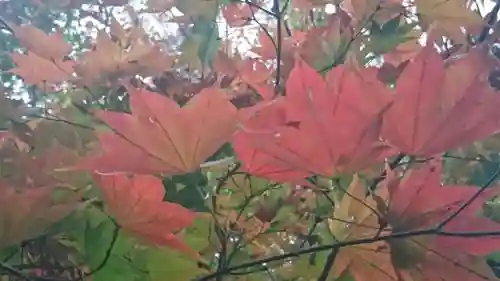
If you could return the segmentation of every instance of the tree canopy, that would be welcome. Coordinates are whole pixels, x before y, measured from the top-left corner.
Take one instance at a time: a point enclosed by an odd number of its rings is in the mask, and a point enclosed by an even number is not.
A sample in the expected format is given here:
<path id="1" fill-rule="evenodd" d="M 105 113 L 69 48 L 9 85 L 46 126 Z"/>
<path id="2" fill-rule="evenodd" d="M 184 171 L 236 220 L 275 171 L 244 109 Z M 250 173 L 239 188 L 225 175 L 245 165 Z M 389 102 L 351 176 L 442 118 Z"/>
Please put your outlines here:
<path id="1" fill-rule="evenodd" d="M 27 281 L 255 281 L 457 281 L 499 280 L 500 272 L 500 67 L 500 1 L 478 0 L 17 0 L 0 0 L 0 130 L 0 279 Z"/>

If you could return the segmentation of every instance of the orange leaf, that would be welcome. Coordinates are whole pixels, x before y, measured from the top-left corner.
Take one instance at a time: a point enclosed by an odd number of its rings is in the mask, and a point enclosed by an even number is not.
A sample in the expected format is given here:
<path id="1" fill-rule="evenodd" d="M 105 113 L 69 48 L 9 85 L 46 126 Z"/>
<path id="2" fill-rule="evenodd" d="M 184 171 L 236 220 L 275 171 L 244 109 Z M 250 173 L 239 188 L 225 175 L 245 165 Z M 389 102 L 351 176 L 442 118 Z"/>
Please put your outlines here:
<path id="1" fill-rule="evenodd" d="M 167 246 L 183 252 L 197 256 L 197 254 L 190 247 L 177 237 L 175 233 L 191 225 L 196 218 L 196 214 L 178 204 L 167 202 L 163 202 L 165 192 L 161 179 L 152 176 L 144 175 L 138 175 L 130 177 L 123 175 L 102 175 L 94 174 L 94 181 L 100 186 L 107 204 L 110 213 L 124 230 L 139 238 L 145 242 L 156 245 Z"/>
<path id="2" fill-rule="evenodd" d="M 72 49 L 71 45 L 64 41 L 63 37 L 59 34 L 55 33 L 55 34 L 48 35 L 41 30 L 31 25 L 25 25 L 21 26 L 13 25 L 11 27 L 14 32 L 15 37 L 20 41 L 21 45 L 25 47 L 30 51 L 45 59 L 52 60 L 50 59 L 59 60 L 66 56 L 70 53 Z"/>
<path id="3" fill-rule="evenodd" d="M 260 46 L 252 48 L 252 52 L 253 52 L 259 55 L 264 60 L 270 59 L 274 59 L 276 56 L 276 49 L 274 39 L 269 36 L 269 34 L 264 31 L 260 31 L 259 34 L 259 40 Z"/>
<path id="4" fill-rule="evenodd" d="M 60 83 L 71 79 L 72 77 L 74 62 L 70 60 L 66 61 L 45 59 L 32 52 L 28 52 L 26 55 L 18 53 L 11 53 L 10 55 L 13 61 L 17 66 L 9 71 L 22 77 L 26 83 L 36 85 L 43 89 L 47 86 L 43 83 L 53 84 Z"/>
<path id="5" fill-rule="evenodd" d="M 78 166 L 79 168 L 95 170 L 102 172 L 116 172 L 155 173 L 182 174 L 196 170 L 205 160 L 216 152 L 224 143 L 230 139 L 236 129 L 237 119 L 237 110 L 224 96 L 223 92 L 214 88 L 203 89 L 182 108 L 172 100 L 158 94 L 144 90 L 131 90 L 130 101 L 133 115 L 118 112 L 100 111 L 96 115 L 113 129 L 113 132 L 100 133 L 101 155 L 89 158 Z"/>
<path id="6" fill-rule="evenodd" d="M 310 10 L 316 7 L 320 7 L 330 3 L 332 1 L 328 0 L 296 0 L 292 2 L 292 7 L 302 10 Z"/>
<path id="7" fill-rule="evenodd" d="M 329 223 L 330 228 L 334 236 L 340 241 L 347 241 L 375 237 L 382 230 L 379 219 L 380 215 L 377 210 L 377 204 L 372 196 L 366 197 L 366 187 L 356 174 L 349 187 L 344 194 Z M 392 268 L 390 256 L 387 250 L 384 250 L 384 242 L 377 242 L 368 244 L 342 248 L 338 253 L 333 269 L 336 276 L 340 276 L 348 268 L 357 281 L 372 280 L 397 280 L 395 272 Z M 380 196 L 380 198 L 385 198 L 386 194 Z"/>
<path id="8" fill-rule="evenodd" d="M 479 31 L 484 25 L 483 20 L 479 14 L 468 6 L 467 1 L 463 0 L 414 0 L 416 9 L 421 18 L 420 21 L 423 26 L 427 26 L 432 25 L 436 32 L 440 35 L 446 36 L 458 44 L 468 44 L 466 37 L 466 33 L 462 32 L 464 28 L 469 33 L 473 34 Z"/>
<path id="9" fill-rule="evenodd" d="M 395 49 L 383 55 L 385 63 L 390 63 L 396 67 L 409 60 L 413 59 L 417 55 L 418 55 L 422 48 L 422 46 L 418 41 L 421 36 L 421 32 L 413 30 L 407 35 L 412 38 L 400 44 L 395 47 Z"/>
<path id="10" fill-rule="evenodd" d="M 152 76 L 167 70 L 172 66 L 173 59 L 157 45 L 144 39 L 146 35 L 143 29 L 139 28 L 135 28 L 125 31 L 116 20 L 112 22 L 111 36 L 102 30 L 98 32 L 95 44 L 94 49 L 83 54 L 75 67 L 75 71 L 82 80 L 89 85 L 115 80 L 119 78 L 131 77 L 135 75 Z"/>
<path id="11" fill-rule="evenodd" d="M 487 62 L 488 58 L 479 48 L 473 50 L 464 57 L 457 60 L 446 69 L 442 60 L 432 46 L 428 46 L 406 67 L 399 77 L 396 87 L 396 97 L 393 105 L 384 117 L 383 135 L 394 145 L 404 153 L 429 156 L 468 144 L 491 135 L 500 129 L 500 97 L 489 85 L 487 78 L 487 73 L 489 69 Z"/>
<path id="12" fill-rule="evenodd" d="M 231 58 L 225 53 L 219 51 L 214 60 L 214 69 L 222 73 L 229 75 L 230 77 L 237 76 L 244 82 L 250 86 L 259 93 L 260 96 L 265 100 L 272 100 L 274 93 L 267 83 L 272 76 L 271 70 L 260 60 L 251 58 L 243 60 L 237 55 Z"/>

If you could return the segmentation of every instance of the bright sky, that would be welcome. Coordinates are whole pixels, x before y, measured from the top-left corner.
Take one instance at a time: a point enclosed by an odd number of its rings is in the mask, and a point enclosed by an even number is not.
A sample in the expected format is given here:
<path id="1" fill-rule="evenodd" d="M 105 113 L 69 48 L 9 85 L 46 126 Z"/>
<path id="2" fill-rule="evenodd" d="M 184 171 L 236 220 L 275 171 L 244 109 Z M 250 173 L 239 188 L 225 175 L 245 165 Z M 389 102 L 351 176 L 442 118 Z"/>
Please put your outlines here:
<path id="1" fill-rule="evenodd" d="M 243 33 L 247 39 L 240 38 L 235 42 L 238 46 L 238 50 L 243 53 L 251 48 L 249 41 L 256 40 L 259 29 L 258 24 L 254 23 L 244 27 L 230 28 L 223 22 L 219 22 L 219 32 L 221 37 L 226 37 L 227 34 L 234 34 L 233 39 L 236 39 L 236 35 Z M 155 15 L 145 15 L 144 20 L 162 35 L 175 34 L 178 28 L 178 25 L 174 23 L 169 23 L 161 22 Z M 495 3 L 493 0 L 486 0 L 482 1 L 475 1 L 478 5 L 472 7 L 478 7 L 481 14 L 484 15 L 492 10 Z M 130 4 L 136 7 L 143 7 L 148 0 L 131 0 Z M 335 8 L 333 4 L 327 4 L 326 9 L 326 13 L 335 13 Z M 265 6 L 268 9 L 272 4 L 272 0 L 264 0 Z M 180 12 L 173 11 L 173 14 L 181 15 Z M 258 18 L 261 22 L 265 22 L 265 18 Z M 479 2 L 485 2 L 482 6 Z"/>

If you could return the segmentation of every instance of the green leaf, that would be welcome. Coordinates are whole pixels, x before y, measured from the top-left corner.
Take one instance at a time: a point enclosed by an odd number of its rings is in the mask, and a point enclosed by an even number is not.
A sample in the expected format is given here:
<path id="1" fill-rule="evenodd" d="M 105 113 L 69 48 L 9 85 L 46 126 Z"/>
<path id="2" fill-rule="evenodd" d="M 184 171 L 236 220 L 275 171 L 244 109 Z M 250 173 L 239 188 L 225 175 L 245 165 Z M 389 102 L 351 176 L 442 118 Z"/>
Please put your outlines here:
<path id="1" fill-rule="evenodd" d="M 111 242 L 109 239 L 107 245 L 100 245 L 97 243 L 91 243 L 96 246 L 86 246 L 91 248 L 85 250 L 87 251 L 93 249 L 94 251 L 98 249 L 91 247 L 104 247 L 98 250 L 106 253 L 100 260 L 97 258 L 92 258 L 95 266 L 100 266 L 105 260 L 105 262 L 100 269 L 94 268 L 95 272 L 92 280 L 97 281 L 120 280 L 120 281 L 145 280 L 147 272 L 146 268 L 148 257 L 145 249 L 137 246 L 134 239 L 121 232 L 119 233 L 107 260 L 104 259 L 109 248 Z M 97 232 L 99 226 L 102 230 L 107 231 L 108 226 L 105 227 L 100 225 L 94 229 Z M 94 255 L 97 253 L 88 253 L 88 255 Z"/>
<path id="2" fill-rule="evenodd" d="M 199 217 L 194 222 L 192 225 L 185 229 L 182 235 L 184 240 L 191 248 L 195 250 L 200 251 L 204 249 L 210 245 L 210 239 L 213 235 L 212 231 L 213 229 L 211 226 L 212 222 L 210 220 Z"/>
<path id="3" fill-rule="evenodd" d="M 157 248 L 148 250 L 148 262 L 146 267 L 149 272 L 152 281 L 171 280 L 190 280 L 200 275 L 207 274 L 206 265 L 182 253 L 165 248 Z M 212 222 L 210 219 L 197 218 L 193 224 L 182 232 L 181 237 L 191 248 L 197 251 L 201 251 L 210 246 L 210 241 L 211 237 L 215 237 L 211 226 Z"/>
<path id="4" fill-rule="evenodd" d="M 384 24 L 381 29 L 381 33 L 384 34 L 390 34 L 395 33 L 397 32 L 399 27 L 400 27 L 401 21 L 401 17 L 399 16 L 397 16 Z"/>
<path id="5" fill-rule="evenodd" d="M 201 39 L 200 44 L 198 50 L 198 57 L 200 61 L 203 66 L 211 65 L 214 57 L 217 52 L 220 45 L 220 41 L 219 34 L 218 25 L 215 20 L 208 20 L 204 18 L 199 18 L 195 23 L 193 29 L 193 35 Z"/>
<path id="6" fill-rule="evenodd" d="M 85 254 L 86 260 L 92 270 L 99 267 L 105 258 L 109 248 L 114 244 L 113 238 L 116 226 L 109 220 L 106 221 L 102 221 L 101 223 L 94 227 L 91 226 L 90 222 L 88 222 L 87 227 L 85 231 Z"/>
<path id="7" fill-rule="evenodd" d="M 382 26 L 377 25 L 374 21 L 371 26 L 370 35 L 368 45 L 368 49 L 372 52 L 376 54 L 383 54 L 388 52 L 394 49 L 400 44 L 412 39 L 412 38 L 409 34 L 412 29 L 414 28 L 415 24 L 401 24 L 400 16 L 392 19 L 386 23 Z"/>
<path id="8" fill-rule="evenodd" d="M 183 206 L 194 211 L 198 211 L 202 212 L 209 211 L 209 209 L 205 204 L 205 192 L 203 189 L 207 184 L 207 180 L 204 174 L 197 172 L 176 176 L 169 178 L 164 178 L 163 183 L 166 189 L 166 192 L 164 200 L 182 205 Z"/>
<path id="9" fill-rule="evenodd" d="M 484 184 L 491 176 L 493 174 L 494 174 L 498 167 L 498 163 L 500 162 L 500 155 L 497 154 L 499 153 L 493 153 L 485 157 L 490 161 L 485 161 L 481 162 L 478 166 L 478 168 L 474 169 L 470 178 L 468 182 L 468 184 L 480 186 Z"/>
<path id="10" fill-rule="evenodd" d="M 112 255 L 107 261 L 105 266 L 100 270 L 96 272 L 92 275 L 92 281 L 107 281 L 112 280 L 129 281 L 138 280 L 140 275 L 138 274 L 137 269 L 130 265 L 130 262 L 123 257 Z"/>
<path id="11" fill-rule="evenodd" d="M 164 248 L 158 248 L 156 249 L 151 249 L 147 266 L 151 280 L 152 281 L 158 281 L 173 280 L 186 281 L 194 279 L 194 278 L 207 273 L 207 271 L 201 267 L 199 265 L 197 261 L 180 253 Z"/>
<path id="12" fill-rule="evenodd" d="M 282 278 L 286 280 L 297 278 L 302 278 L 306 280 L 316 280 L 321 273 L 324 266 L 326 260 L 327 252 L 319 252 L 313 254 L 300 256 L 300 258 L 293 263 L 293 265 L 283 267 L 283 268 L 278 270 L 278 275 Z M 327 280 L 334 280 L 334 279 L 331 273 L 330 276 Z"/>

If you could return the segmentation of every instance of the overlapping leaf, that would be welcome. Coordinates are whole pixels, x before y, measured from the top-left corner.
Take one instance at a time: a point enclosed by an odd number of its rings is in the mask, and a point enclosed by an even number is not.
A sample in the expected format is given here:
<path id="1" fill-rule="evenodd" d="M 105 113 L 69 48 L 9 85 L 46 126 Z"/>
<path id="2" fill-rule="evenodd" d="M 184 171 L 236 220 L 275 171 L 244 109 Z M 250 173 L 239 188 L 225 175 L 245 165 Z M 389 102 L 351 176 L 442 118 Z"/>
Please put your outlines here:
<path id="1" fill-rule="evenodd" d="M 396 87 L 396 96 L 393 104 L 384 116 L 383 136 L 402 152 L 411 154 L 429 156 L 468 144 L 486 137 L 500 130 L 500 97 L 490 86 L 487 80 L 488 62 L 487 55 L 479 48 L 473 50 L 463 58 L 459 58 L 446 68 L 443 61 L 432 47 L 428 45 L 405 69 L 399 77 Z"/>
<path id="2" fill-rule="evenodd" d="M 382 84 L 377 80 L 372 69 L 355 70 L 345 66 L 339 67 L 331 71 L 325 80 L 314 70 L 299 60 L 287 81 L 287 96 L 270 104 L 275 109 L 270 109 L 265 106 L 263 110 L 269 110 L 271 113 L 265 114 L 257 109 L 257 114 L 245 124 L 243 130 L 239 132 L 233 144 L 241 160 L 246 163 L 260 162 L 259 175 L 276 179 L 272 174 L 276 169 L 276 165 L 286 166 L 290 169 L 312 174 L 318 174 L 330 176 L 334 173 L 366 168 L 390 151 L 378 140 L 381 123 L 380 115 L 390 101 L 390 95 Z M 252 173 L 257 170 L 250 169 Z"/>
<path id="3" fill-rule="evenodd" d="M 373 238 L 382 233 L 383 228 L 380 224 L 382 215 L 377 209 L 376 201 L 371 197 L 366 196 L 366 187 L 356 175 L 349 187 L 344 194 L 330 221 L 329 225 L 333 235 L 339 241 L 346 241 L 367 238 Z M 396 274 L 392 268 L 390 256 L 388 250 L 384 246 L 384 242 L 377 242 L 368 244 L 342 248 L 337 255 L 333 270 L 334 276 L 339 276 L 347 270 L 351 272 L 356 281 L 381 280 L 397 280 Z M 379 194 L 380 198 L 385 198 L 386 195 Z"/>
<path id="4" fill-rule="evenodd" d="M 304 36 L 305 37 L 299 49 L 301 56 L 307 63 L 319 70 L 329 69 L 343 60 L 342 56 L 345 55 L 346 49 L 353 35 L 351 26 L 350 25 L 351 18 L 345 13 L 341 11 L 327 17 L 327 26 L 318 27 L 309 30 Z"/>
<path id="5" fill-rule="evenodd" d="M 220 73 L 222 73 L 234 80 L 230 83 L 237 85 L 238 88 L 241 88 L 241 82 L 242 82 L 255 89 L 264 100 L 271 100 L 274 95 L 272 87 L 269 86 L 268 81 L 272 76 L 270 71 L 266 65 L 262 61 L 255 59 L 242 59 L 238 54 L 233 57 L 229 57 L 226 53 L 220 52 L 214 57 L 214 69 Z"/>
<path id="6" fill-rule="evenodd" d="M 28 52 L 27 54 L 13 53 L 9 54 L 16 65 L 17 66 L 9 71 L 20 76 L 21 76 L 27 84 L 37 85 L 41 90 L 48 90 L 52 84 L 55 84 L 70 80 L 72 78 L 73 68 L 75 62 L 70 60 L 64 61 L 60 59 L 54 60 L 45 59 L 32 52 Z"/>
<path id="7" fill-rule="evenodd" d="M 33 188 L 17 189 L 2 183 L 0 186 L 0 248 L 12 245 L 20 242 L 24 240 L 34 238 L 46 231 L 49 226 L 65 217 L 71 212 L 76 209 L 81 194 L 68 190 L 58 190 L 63 192 L 58 194 L 63 196 L 58 199 L 54 197 L 57 189 L 51 186 L 46 186 Z"/>
<path id="8" fill-rule="evenodd" d="M 419 165 L 400 163 L 405 169 L 387 170 L 386 181 L 379 185 L 375 195 L 366 196 L 366 187 L 360 173 L 355 175 L 350 187 L 337 202 L 329 197 L 343 184 L 332 184 L 332 175 L 338 182 L 381 162 L 397 151 L 414 156 L 432 156 L 473 142 L 500 131 L 499 99 L 487 82 L 492 59 L 478 46 L 469 51 L 465 34 L 474 36 L 484 23 L 463 0 L 295 0 L 269 8 L 266 1 L 192 0 L 148 0 L 147 12 L 162 13 L 154 17 L 178 23 L 184 37 L 176 62 L 150 33 L 137 26 L 142 17 L 131 5 L 124 8 L 134 27 L 125 29 L 113 18 L 109 24 L 109 34 L 99 30 L 95 46 L 74 62 L 67 57 L 73 49 L 59 34 L 48 35 L 33 27 L 8 25 L 27 52 L 11 55 L 16 67 L 10 71 L 42 89 L 63 82 L 81 82 L 42 97 L 70 103 L 66 89 L 86 85 L 79 90 L 87 93 L 92 86 L 124 81 L 136 85 L 144 83 L 183 104 L 193 96 L 186 106 L 146 90 L 130 89 L 131 113 L 99 111 L 95 115 L 110 127 L 108 132 L 97 132 L 99 149 L 75 167 L 97 172 L 94 179 L 103 192 L 108 214 L 131 236 L 121 234 L 111 250 L 104 249 L 114 234 L 113 222 L 90 216 L 87 210 L 78 214 L 89 220 L 85 233 L 85 267 L 106 269 L 91 275 L 94 280 L 123 279 L 193 279 L 217 267 L 222 279 L 315 279 L 323 268 L 328 252 L 268 263 L 272 270 L 238 276 L 225 272 L 249 260 L 269 257 L 335 241 L 348 241 L 429 228 L 446 218 L 477 191 L 477 186 L 441 186 L 441 163 L 435 162 Z M 53 201 L 54 184 L 81 188 L 87 185 L 86 173 L 72 170 L 62 175 L 56 168 L 72 165 L 75 157 L 87 150 L 93 130 L 82 134 L 37 121 L 24 123 L 34 112 L 15 107 L 1 114 L 16 134 L 0 147 L 0 246 L 16 244 L 23 239 L 36 237 L 78 205 L 79 194 L 70 192 L 69 200 Z M 459 234 L 404 237 L 340 248 L 329 280 L 342 280 L 349 274 L 358 281 L 418 281 L 493 280 L 493 275 L 481 256 L 499 248 L 499 237 L 463 238 Z M 478 214 L 483 202 L 498 191 L 490 188 L 442 229 L 447 232 L 496 231 L 499 226 Z M 76 9 L 85 4 L 102 8 L 125 5 L 127 0 L 65 0 L 35 0 L 36 16 L 48 8 Z M 238 158 L 227 157 L 244 168 L 226 176 L 227 162 L 216 169 L 201 164 L 230 139 Z M 451 50 L 464 53 L 445 62 L 438 56 L 447 57 L 452 51 L 438 55 L 430 46 L 421 51 L 419 31 L 450 37 Z M 252 22 L 241 33 L 256 57 L 215 56 L 222 40 L 226 49 L 218 54 L 232 53 L 234 34 L 231 28 Z M 378 71 L 346 64 L 335 68 L 323 78 L 306 63 L 324 72 L 353 55 L 362 65 L 374 57 L 384 53 L 385 67 Z M 196 215 L 179 204 L 199 210 L 212 207 L 214 217 L 193 228 Z M 254 106 L 237 111 L 229 99 L 252 96 L 245 104 Z M 260 19 L 262 14 L 281 24 L 279 33 Z M 478 182 L 468 171 L 461 170 L 455 180 Z M 145 174 L 176 175 L 166 181 L 167 198 L 161 180 Z M 215 192 L 208 201 L 205 193 L 190 195 L 194 186 L 210 193 L 215 185 Z M 63 117 L 52 106 L 42 117 L 48 119 Z M 216 20 L 221 11 L 228 26 L 222 33 Z M 65 125 L 84 118 L 73 116 L 55 121 Z M 205 265 L 184 255 L 202 256 L 212 261 Z M 494 157 L 487 165 L 475 165 L 486 171 L 497 164 Z M 313 176 L 317 189 L 303 188 Z M 397 84 L 394 96 L 380 80 L 387 84 Z M 84 8 L 85 15 L 100 17 L 99 13 Z M 182 12 L 182 16 L 165 17 L 165 12 Z M 482 45 L 495 41 L 496 29 Z M 228 92 L 208 87 L 218 82 Z M 172 65 L 187 65 L 189 69 L 171 70 Z M 131 235 L 150 245 L 137 246 Z M 247 29 L 257 26 L 257 38 Z M 431 41 L 441 46 L 446 42 L 441 39 Z M 325 229 L 322 218 L 328 218 L 329 227 Z M 103 266 L 103 255 L 112 253 Z M 87 108 L 87 99 L 77 104 Z M 93 127 L 93 122 L 83 122 L 83 126 Z M 259 103 L 254 91 L 265 101 Z M 104 248 L 95 254 L 92 247 Z M 411 36 L 412 42 L 400 44 Z M 50 270 L 35 269 L 46 274 Z"/>
<path id="9" fill-rule="evenodd" d="M 110 81 L 115 81 L 116 78 L 131 77 L 138 74 L 147 76 L 157 74 L 170 69 L 173 63 L 173 59 L 168 55 L 158 46 L 149 41 L 143 29 L 136 27 L 125 31 L 114 18 L 111 25 L 112 26 L 110 36 L 102 30 L 98 32 L 94 49 L 83 54 L 75 67 L 75 71 L 82 80 L 88 85 Z"/>
<path id="10" fill-rule="evenodd" d="M 11 27 L 14 32 L 14 36 L 19 40 L 22 46 L 26 48 L 31 52 L 47 60 L 59 60 L 68 55 L 73 47 L 64 40 L 61 34 L 57 33 L 51 34 L 49 35 L 34 26 L 26 25 L 16 26 L 18 25 L 12 25 Z"/>
<path id="11" fill-rule="evenodd" d="M 95 155 L 83 161 L 78 167 L 82 169 L 96 170 L 100 172 L 119 172 L 183 174 L 198 169 L 200 164 L 217 151 L 233 134 L 236 129 L 237 119 L 237 112 L 234 106 L 226 99 L 221 91 L 212 88 L 205 89 L 193 98 L 182 108 L 172 100 L 155 93 L 144 90 L 133 90 L 130 97 L 132 110 L 132 114 L 102 111 L 95 114 L 112 128 L 112 132 L 103 132 L 98 135 L 101 147 L 99 155 Z"/>
<path id="12" fill-rule="evenodd" d="M 144 175 L 131 176 L 130 178 L 125 175 L 101 175 L 97 174 L 93 177 L 102 191 L 110 213 L 124 230 L 139 238 L 143 241 L 155 245 L 167 246 L 190 254 L 197 255 L 184 242 L 177 237 L 175 233 L 185 228 L 191 224 L 197 216 L 194 213 L 177 204 L 163 201 L 165 191 L 161 180 L 152 176 Z"/>
<path id="13" fill-rule="evenodd" d="M 377 191 L 376 202 L 370 197 L 365 197 L 365 187 L 355 179 L 341 201 L 330 224 L 333 233 L 342 241 L 376 236 L 431 228 L 448 218 L 476 193 L 478 187 L 468 186 L 440 186 L 441 166 L 439 162 L 431 162 L 413 170 L 400 181 L 394 172 L 390 172 L 381 189 Z M 437 235 L 411 237 L 342 248 L 338 254 L 334 271 L 338 275 L 349 268 L 356 280 L 371 280 L 376 276 L 376 280 L 447 280 L 495 280 L 490 268 L 486 264 L 483 256 L 499 247 L 498 237 L 483 237 L 479 239 L 470 239 L 466 237 Z M 498 224 L 488 219 L 479 216 L 478 212 L 486 199 L 500 192 L 496 187 L 484 193 L 446 225 L 443 230 L 448 232 L 459 233 L 479 231 L 492 231 L 498 228 Z"/>
<path id="14" fill-rule="evenodd" d="M 469 239 L 458 235 L 454 237 L 439 236 L 429 237 L 417 237 L 401 240 L 388 241 L 391 251 L 392 262 L 395 268 L 405 280 L 458 280 L 496 280 L 482 256 L 498 248 L 500 240 L 495 236 L 478 239 Z M 443 221 L 453 214 L 476 193 L 478 187 L 470 186 L 441 186 L 440 180 L 442 169 L 440 162 L 435 161 L 414 169 L 399 183 L 393 174 L 389 176 L 387 185 L 390 196 L 386 207 L 387 213 L 387 221 L 392 227 L 392 232 L 408 231 L 429 228 Z M 479 212 L 486 199 L 500 192 L 497 187 L 492 187 L 484 192 L 445 226 L 443 230 L 458 233 L 480 231 L 490 231 L 498 228 L 498 224 L 490 220 L 480 216 Z"/>
<path id="15" fill-rule="evenodd" d="M 478 13 L 467 7 L 467 1 L 463 0 L 415 0 L 417 11 L 421 17 L 422 25 L 427 26 L 431 24 L 444 35 L 449 37 L 458 43 L 466 43 L 464 31 L 461 28 L 474 32 L 481 28 L 483 24 L 482 19 Z"/>

